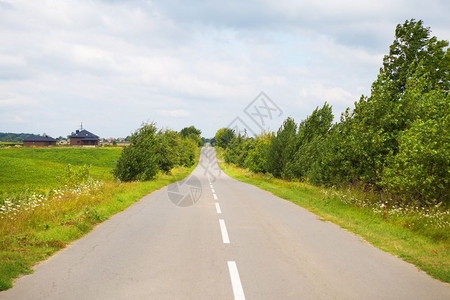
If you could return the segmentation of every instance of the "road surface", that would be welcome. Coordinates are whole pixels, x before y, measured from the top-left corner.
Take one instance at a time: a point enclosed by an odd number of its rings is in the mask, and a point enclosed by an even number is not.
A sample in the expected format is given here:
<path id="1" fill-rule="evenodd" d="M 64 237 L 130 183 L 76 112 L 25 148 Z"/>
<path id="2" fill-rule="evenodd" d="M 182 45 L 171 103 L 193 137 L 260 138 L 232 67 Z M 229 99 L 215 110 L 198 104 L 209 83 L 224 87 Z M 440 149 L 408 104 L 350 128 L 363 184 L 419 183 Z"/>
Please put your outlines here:
<path id="1" fill-rule="evenodd" d="M 0 299 L 291 299 L 450 299 L 450 286 L 430 277 L 413 266 L 368 244 L 358 237 L 328 222 L 320 221 L 317 216 L 291 203 L 252 186 L 233 180 L 219 170 L 212 148 L 204 148 L 199 165 L 188 179 L 152 193 L 125 211 L 114 216 L 97 227 L 90 233 L 35 267 L 35 273 L 17 279 L 12 289 L 0 293 Z"/>

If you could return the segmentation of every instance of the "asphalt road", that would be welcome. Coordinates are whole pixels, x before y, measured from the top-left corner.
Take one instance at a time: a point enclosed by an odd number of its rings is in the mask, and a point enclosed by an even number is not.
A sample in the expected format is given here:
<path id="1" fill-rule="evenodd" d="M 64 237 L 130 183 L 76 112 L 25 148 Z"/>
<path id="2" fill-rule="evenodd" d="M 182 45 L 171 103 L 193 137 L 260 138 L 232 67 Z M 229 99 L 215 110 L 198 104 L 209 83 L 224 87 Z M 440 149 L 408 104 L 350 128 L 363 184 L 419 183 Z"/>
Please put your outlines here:
<path id="1" fill-rule="evenodd" d="M 233 180 L 219 170 L 212 150 L 204 148 L 199 165 L 188 179 L 150 194 L 128 209 L 106 221 L 84 237 L 37 266 L 34 273 L 18 279 L 12 289 L 0 293 L 1 299 L 245 299 L 450 299 L 450 286 L 430 277 L 413 266 L 375 248 L 356 236 L 328 222 L 323 222 L 315 215 L 293 204 L 252 186 Z"/>

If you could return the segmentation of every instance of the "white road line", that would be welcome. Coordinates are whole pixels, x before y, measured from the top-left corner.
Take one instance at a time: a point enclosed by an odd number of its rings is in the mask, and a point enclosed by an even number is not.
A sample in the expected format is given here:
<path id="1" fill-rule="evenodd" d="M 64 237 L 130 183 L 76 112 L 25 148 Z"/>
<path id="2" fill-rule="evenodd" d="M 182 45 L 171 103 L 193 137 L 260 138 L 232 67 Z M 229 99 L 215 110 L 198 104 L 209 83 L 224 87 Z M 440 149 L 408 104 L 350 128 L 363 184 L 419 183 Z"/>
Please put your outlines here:
<path id="1" fill-rule="evenodd" d="M 218 199 L 216 194 L 214 192 L 213 194 L 214 200 L 217 200 Z"/>
<path id="2" fill-rule="evenodd" d="M 221 207 L 220 209 L 219 203 L 215 203 L 217 214 L 221 214 L 222 212 L 221 211 Z"/>
<path id="3" fill-rule="evenodd" d="M 228 234 L 225 223 L 223 219 L 219 219 L 219 222 L 222 235 L 224 245 L 225 244 L 229 244 L 230 242 L 228 235 Z"/>
<path id="4" fill-rule="evenodd" d="M 212 193 L 215 193 L 215 190 L 212 188 L 211 187 Z"/>
<path id="5" fill-rule="evenodd" d="M 245 296 L 244 293 L 240 279 L 237 267 L 235 261 L 228 261 L 228 266 L 231 280 L 234 297 L 235 300 L 245 300 Z"/>
<path id="6" fill-rule="evenodd" d="M 210 188 L 213 189 L 213 185 L 211 184 L 210 183 Z"/>

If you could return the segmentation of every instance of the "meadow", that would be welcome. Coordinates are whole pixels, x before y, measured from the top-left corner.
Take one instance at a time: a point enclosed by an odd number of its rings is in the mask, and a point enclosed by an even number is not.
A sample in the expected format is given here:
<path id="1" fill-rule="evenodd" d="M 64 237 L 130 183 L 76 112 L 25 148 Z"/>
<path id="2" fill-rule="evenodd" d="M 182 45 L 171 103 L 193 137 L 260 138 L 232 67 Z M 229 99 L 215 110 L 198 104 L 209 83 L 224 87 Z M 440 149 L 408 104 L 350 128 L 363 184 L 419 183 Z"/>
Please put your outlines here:
<path id="1" fill-rule="evenodd" d="M 95 179 L 102 180 L 111 180 L 113 177 L 111 172 L 115 165 L 122 151 L 121 147 L 111 148 L 72 148 L 53 147 L 49 148 L 0 148 L 0 193 L 19 193 L 26 190 L 33 191 L 45 191 L 53 188 L 57 188 L 60 183 L 59 178 L 64 172 L 68 164 L 75 166 L 81 166 L 85 165 L 89 166 L 91 176 Z"/>

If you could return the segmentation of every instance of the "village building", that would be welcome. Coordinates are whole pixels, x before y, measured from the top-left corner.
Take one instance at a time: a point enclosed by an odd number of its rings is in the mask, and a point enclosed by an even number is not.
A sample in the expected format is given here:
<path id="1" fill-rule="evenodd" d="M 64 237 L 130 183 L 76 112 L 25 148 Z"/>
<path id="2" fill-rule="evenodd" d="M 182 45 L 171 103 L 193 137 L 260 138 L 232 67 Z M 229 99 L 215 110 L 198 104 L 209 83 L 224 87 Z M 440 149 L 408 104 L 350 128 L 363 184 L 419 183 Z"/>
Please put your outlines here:
<path id="1" fill-rule="evenodd" d="M 70 141 L 70 145 L 75 146 L 97 146 L 99 143 L 100 137 L 86 130 L 82 129 L 83 130 L 76 130 L 76 132 L 71 134 L 69 137 Z"/>
<path id="2" fill-rule="evenodd" d="M 23 141 L 23 143 L 25 147 L 36 146 L 55 146 L 57 141 L 53 138 L 45 134 L 41 135 L 43 136 L 36 136 L 25 138 Z"/>

